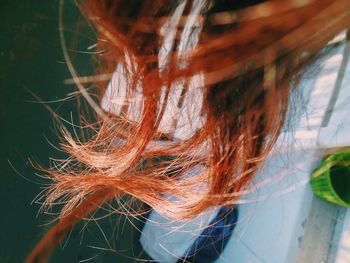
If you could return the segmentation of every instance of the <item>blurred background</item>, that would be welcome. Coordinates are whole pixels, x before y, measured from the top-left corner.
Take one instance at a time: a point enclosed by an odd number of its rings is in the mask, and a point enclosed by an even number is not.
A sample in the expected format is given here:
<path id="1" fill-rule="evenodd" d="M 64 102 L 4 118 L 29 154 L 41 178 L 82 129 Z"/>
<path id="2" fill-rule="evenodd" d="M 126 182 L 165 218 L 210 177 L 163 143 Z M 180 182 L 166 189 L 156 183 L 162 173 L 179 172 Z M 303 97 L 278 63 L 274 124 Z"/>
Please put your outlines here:
<path id="1" fill-rule="evenodd" d="M 65 85 L 64 80 L 70 78 L 70 74 L 64 61 L 60 42 L 58 26 L 58 1 L 0 0 L 0 116 L 1 120 L 0 138 L 1 142 L 0 161 L 1 170 L 0 187 L 1 214 L 0 219 L 0 263 L 11 262 L 11 263 L 22 262 L 33 247 L 50 227 L 48 224 L 55 216 L 38 213 L 40 205 L 32 202 L 43 188 L 29 159 L 46 167 L 49 165 L 49 157 L 64 158 L 64 154 L 53 147 L 59 144 L 57 128 L 53 117 L 47 107 L 69 121 L 78 122 L 76 99 L 64 99 L 77 89 L 72 85 Z M 100 221 L 98 225 L 92 222 L 85 227 L 79 225 L 73 230 L 68 239 L 55 253 L 49 262 L 81 262 L 90 258 L 89 262 L 133 262 L 142 255 L 138 241 L 138 231 L 131 227 L 129 219 L 121 216 L 113 216 L 108 219 Z M 91 74 L 91 58 L 86 49 L 94 43 L 92 29 L 88 27 L 74 2 L 65 0 L 64 17 L 64 27 L 68 47 L 73 47 L 70 52 L 81 75 Z"/>

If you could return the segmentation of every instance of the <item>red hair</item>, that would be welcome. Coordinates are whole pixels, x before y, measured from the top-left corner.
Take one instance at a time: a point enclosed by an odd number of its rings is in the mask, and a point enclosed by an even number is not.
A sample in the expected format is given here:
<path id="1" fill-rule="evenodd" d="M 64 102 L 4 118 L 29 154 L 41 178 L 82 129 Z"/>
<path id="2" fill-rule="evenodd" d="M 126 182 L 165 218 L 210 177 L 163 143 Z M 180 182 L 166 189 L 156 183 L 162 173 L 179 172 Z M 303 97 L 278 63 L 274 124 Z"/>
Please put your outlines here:
<path id="1" fill-rule="evenodd" d="M 203 6 L 195 17 L 191 17 L 191 6 L 195 1 L 181 2 L 184 6 L 176 23 L 170 20 L 179 5 L 170 4 L 166 1 L 84 0 L 81 5 L 88 19 L 94 23 L 98 32 L 97 46 L 100 51 L 96 74 L 113 74 L 117 65 L 123 65 L 125 70 L 126 92 L 118 117 L 111 112 L 96 111 L 97 124 L 90 127 L 94 135 L 84 141 L 76 141 L 65 131 L 66 144 L 62 147 L 71 155 L 69 159 L 45 171 L 52 184 L 46 193 L 45 206 L 50 207 L 57 201 L 65 201 L 59 222 L 33 251 L 27 262 L 44 262 L 67 230 L 94 209 L 111 199 L 127 194 L 146 203 L 158 212 L 174 218 L 189 218 L 216 206 L 237 204 L 240 198 L 252 189 L 250 182 L 263 163 L 277 139 L 285 122 L 289 95 L 292 88 L 296 86 L 301 72 L 327 43 L 331 38 L 350 25 L 350 2 L 346 0 L 310 0 L 301 2 L 272 0 L 234 12 L 212 13 L 216 1 L 203 1 Z M 200 107 L 203 125 L 190 136 L 177 141 L 171 130 L 166 133 L 159 130 L 166 107 L 173 102 L 168 99 L 175 82 L 182 84 L 181 98 L 185 97 L 190 87 L 189 79 L 199 74 L 203 77 L 203 83 L 197 87 L 204 96 Z M 160 43 L 164 42 L 164 25 L 168 26 L 167 30 L 174 30 L 175 43 L 170 49 L 165 65 L 159 65 Z M 198 44 L 180 52 L 177 45 L 184 31 L 199 28 L 201 32 Z M 142 96 L 138 122 L 129 119 L 127 114 L 139 91 Z M 99 87 L 98 95 L 101 100 L 108 84 L 105 80 L 94 83 Z M 189 177 L 189 171 L 198 166 L 204 167 L 199 173 Z M 191 29 L 186 28 L 186 22 L 194 18 Z M 168 195 L 176 197 L 169 201 Z M 94 100 L 88 100 L 95 107 Z"/>

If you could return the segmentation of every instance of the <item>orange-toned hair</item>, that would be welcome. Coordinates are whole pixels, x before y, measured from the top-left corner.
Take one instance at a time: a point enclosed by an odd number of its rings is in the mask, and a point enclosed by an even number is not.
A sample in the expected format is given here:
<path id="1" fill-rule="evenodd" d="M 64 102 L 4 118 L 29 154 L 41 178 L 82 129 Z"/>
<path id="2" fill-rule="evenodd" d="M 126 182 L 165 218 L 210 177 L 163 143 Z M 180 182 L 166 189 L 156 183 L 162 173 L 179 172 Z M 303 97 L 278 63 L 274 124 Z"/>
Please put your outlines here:
<path id="1" fill-rule="evenodd" d="M 88 101 L 96 111 L 97 125 L 91 125 L 92 136 L 84 141 L 76 141 L 65 131 L 66 143 L 63 147 L 72 157 L 45 171 L 52 184 L 46 193 L 45 206 L 50 207 L 58 201 L 65 201 L 59 222 L 43 239 L 28 258 L 27 262 L 45 262 L 57 244 L 71 227 L 105 202 L 127 194 L 144 202 L 160 213 L 176 219 L 190 218 L 212 207 L 237 204 L 242 197 L 252 189 L 250 182 L 263 163 L 277 139 L 285 122 L 289 95 L 292 88 L 296 86 L 301 72 L 328 42 L 337 34 L 350 26 L 350 0 L 338 0 L 268 1 L 239 10 L 216 12 L 214 0 L 190 1 L 83 0 L 81 5 L 88 19 L 93 22 L 97 30 L 98 65 L 96 69 L 97 76 L 113 74 L 117 65 L 124 65 L 125 94 L 119 116 L 96 107 L 97 103 L 88 96 Z M 179 140 L 173 136 L 173 130 L 163 134 L 159 129 L 166 107 L 174 101 L 168 99 L 174 85 L 181 82 L 183 99 L 190 88 L 189 79 L 199 74 L 204 78 L 202 84 L 197 87 L 203 95 L 203 102 L 197 106 L 201 109 L 202 127 L 187 138 Z M 166 63 L 159 65 L 160 46 L 165 40 L 164 30 L 173 31 L 175 40 L 170 48 Z M 179 52 L 178 44 L 185 31 L 189 35 L 196 30 L 201 30 L 197 45 Z M 141 93 L 141 104 L 138 121 L 129 120 L 127 113 Z M 98 98 L 102 99 L 108 80 L 94 83 L 99 87 Z M 194 15 L 191 8 L 197 1 L 202 3 L 201 10 Z M 188 172 L 196 166 L 204 167 L 200 172 L 189 177 Z M 84 85 L 74 76 L 80 89 Z M 171 20 L 176 12 L 180 14 L 175 20 Z M 180 13 L 179 5 L 184 5 Z M 170 200 L 168 196 L 176 197 Z"/>

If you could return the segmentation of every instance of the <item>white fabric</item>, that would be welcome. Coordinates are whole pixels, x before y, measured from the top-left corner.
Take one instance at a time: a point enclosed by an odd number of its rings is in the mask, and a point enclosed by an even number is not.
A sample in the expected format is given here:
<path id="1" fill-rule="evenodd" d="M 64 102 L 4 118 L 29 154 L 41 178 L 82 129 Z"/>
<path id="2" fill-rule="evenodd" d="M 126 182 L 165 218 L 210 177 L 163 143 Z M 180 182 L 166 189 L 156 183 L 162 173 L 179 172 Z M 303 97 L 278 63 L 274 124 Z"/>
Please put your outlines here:
<path id="1" fill-rule="evenodd" d="M 200 73 L 187 80 L 187 90 L 182 103 L 178 108 L 178 103 L 184 87 L 182 79 L 178 81 L 171 86 L 167 104 L 165 109 L 164 114 L 159 126 L 158 131 L 163 133 L 172 134 L 174 138 L 182 140 L 190 138 L 195 132 L 203 126 L 203 122 L 205 117 L 201 116 L 203 97 L 203 90 L 199 87 L 203 87 L 203 78 Z M 130 56 L 126 53 L 126 69 L 123 65 L 118 64 L 106 91 L 101 103 L 103 110 L 119 115 L 123 106 L 126 102 L 126 92 L 125 87 L 131 83 L 125 77 L 126 73 L 131 67 L 135 67 L 131 62 Z M 205 0 L 195 0 L 181 35 L 181 40 L 177 48 L 177 52 L 180 57 L 198 44 L 199 36 L 202 26 L 198 22 L 197 16 L 203 9 L 205 4 Z M 164 40 L 163 44 L 161 45 L 158 57 L 160 73 L 166 68 L 169 56 L 174 47 L 177 28 L 179 21 L 187 1 L 183 1 L 177 7 L 169 19 L 160 30 Z M 135 92 L 132 96 L 133 101 L 129 102 L 130 104 L 127 115 L 128 119 L 139 123 L 141 119 L 142 103 L 142 88 L 140 82 Z M 186 66 L 186 60 L 180 58 L 180 68 Z M 164 101 L 165 91 L 164 89 L 160 101 Z"/>

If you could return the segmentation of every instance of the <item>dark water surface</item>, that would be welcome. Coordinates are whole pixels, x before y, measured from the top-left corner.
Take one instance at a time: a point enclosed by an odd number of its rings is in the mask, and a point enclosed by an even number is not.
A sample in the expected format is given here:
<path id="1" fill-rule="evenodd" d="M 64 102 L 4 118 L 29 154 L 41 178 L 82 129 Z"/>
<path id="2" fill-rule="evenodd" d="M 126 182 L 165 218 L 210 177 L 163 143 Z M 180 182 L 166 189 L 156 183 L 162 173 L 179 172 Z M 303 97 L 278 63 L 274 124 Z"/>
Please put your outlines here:
<path id="1" fill-rule="evenodd" d="M 59 41 L 58 24 L 58 1 L 10 0 L 0 0 L 0 80 L 0 143 L 1 147 L 0 156 L 1 173 L 0 180 L 0 199 L 1 205 L 0 228 L 0 263 L 10 263 L 22 262 L 31 249 L 49 226 L 42 226 L 52 219 L 49 215 L 37 214 L 40 206 L 31 202 L 42 189 L 41 185 L 32 181 L 41 182 L 35 175 L 35 171 L 28 162 L 29 158 L 47 166 L 51 157 L 64 157 L 64 155 L 49 145 L 48 141 L 57 146 L 58 142 L 56 135 L 57 131 L 52 116 L 43 104 L 37 103 L 37 99 L 32 93 L 46 101 L 55 100 L 63 98 L 70 92 L 75 91 L 75 87 L 64 85 L 63 80 L 70 77 L 62 53 Z M 99 223 L 109 243 L 94 222 L 90 223 L 82 232 L 82 225 L 76 227 L 72 232 L 64 249 L 59 249 L 49 262 L 76 262 L 92 257 L 89 262 L 135 262 L 129 256 L 139 257 L 140 249 L 137 239 L 138 234 L 136 230 L 132 228 L 125 218 L 114 216 Z M 78 20 L 83 21 L 77 10 L 69 0 L 67 4 L 64 20 L 68 41 L 71 45 Z M 69 120 L 71 115 L 76 119 L 75 100 L 48 104 L 50 108 Z M 77 66 L 82 74 L 88 73 L 90 69 L 89 56 L 80 58 L 76 55 Z M 88 36 L 84 36 L 76 44 L 84 48 L 94 43 Z M 110 251 L 105 251 L 88 246 L 99 247 Z M 84 29 L 78 33 L 84 35 Z M 112 237 L 117 234 L 118 238 Z"/>

